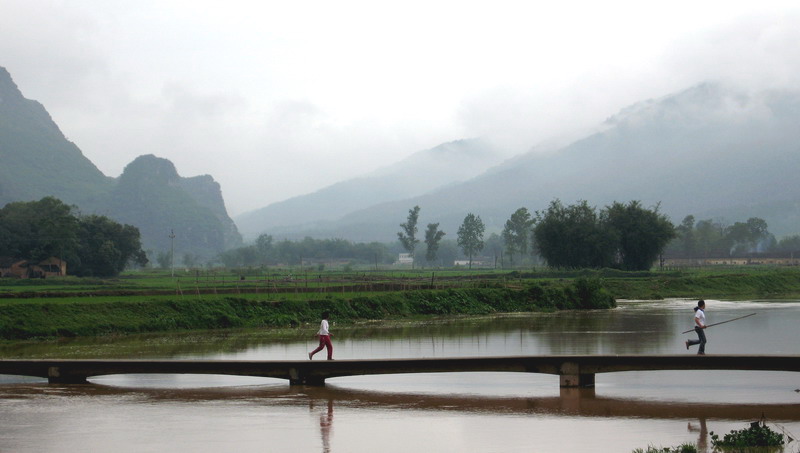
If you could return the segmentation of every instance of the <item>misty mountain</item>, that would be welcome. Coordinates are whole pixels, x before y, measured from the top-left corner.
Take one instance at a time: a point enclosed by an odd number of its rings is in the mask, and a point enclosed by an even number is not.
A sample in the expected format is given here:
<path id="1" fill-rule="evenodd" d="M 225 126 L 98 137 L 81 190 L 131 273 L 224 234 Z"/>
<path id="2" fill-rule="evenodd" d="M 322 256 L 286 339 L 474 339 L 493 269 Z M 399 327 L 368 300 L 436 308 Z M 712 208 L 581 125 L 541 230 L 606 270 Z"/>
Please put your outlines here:
<path id="1" fill-rule="evenodd" d="M 299 228 L 305 230 L 325 229 L 331 222 L 341 219 L 346 214 L 384 202 L 404 199 L 424 194 L 432 190 L 472 178 L 501 161 L 504 157 L 489 144 L 479 139 L 466 139 L 442 144 L 434 148 L 417 152 L 401 161 L 362 176 L 334 184 L 312 193 L 291 198 L 239 216 L 235 219 L 241 233 L 252 238 L 262 233 L 279 230 L 283 227 Z"/>
<path id="2" fill-rule="evenodd" d="M 82 153 L 76 145 L 68 141 L 42 105 L 35 101 L 25 99 L 5 69 L 0 66 L 0 206 L 15 201 L 32 201 L 50 195 L 77 206 L 81 213 L 105 215 L 119 222 L 136 226 L 140 229 L 143 248 L 155 252 L 168 252 L 171 247 L 170 232 L 174 230 L 176 259 L 187 253 L 209 259 L 227 248 L 241 244 L 241 238 L 235 225 L 227 214 L 219 185 L 208 175 L 186 178 L 180 177 L 172 163 L 151 155 L 139 157 L 127 166 L 119 178 L 106 177 Z"/>
<path id="3" fill-rule="evenodd" d="M 660 99 L 644 101 L 624 109 L 606 121 L 600 131 L 554 152 L 529 152 L 501 164 L 470 180 L 402 200 L 389 201 L 350 213 L 323 228 L 278 230 L 271 232 L 278 236 L 329 236 L 362 241 L 393 241 L 411 206 L 420 205 L 420 231 L 427 223 L 438 222 L 451 239 L 468 212 L 481 216 L 489 232 L 499 232 L 510 215 L 521 206 L 533 211 L 545 209 L 553 199 L 559 198 L 567 205 L 583 199 L 599 207 L 618 201 L 640 200 L 646 206 L 657 206 L 677 224 L 689 213 L 698 219 L 713 218 L 731 223 L 759 215 L 767 221 L 771 232 L 779 236 L 800 232 L 800 184 L 796 183 L 800 157 L 800 93 L 771 91 L 752 94 L 713 83 L 706 83 Z"/>
<path id="4" fill-rule="evenodd" d="M 42 105 L 34 100 L 25 99 L 5 68 L 0 67 L 0 207 L 12 201 L 27 201 L 38 200 L 47 195 L 53 195 L 70 204 L 82 204 L 95 202 L 97 197 L 111 188 L 114 180 L 103 175 L 92 162 L 88 160 L 74 143 L 68 141 Z"/>
<path id="5" fill-rule="evenodd" d="M 242 240 L 233 222 L 225 212 L 219 185 L 208 175 L 182 179 L 171 161 L 151 155 L 145 155 L 137 158 L 125 167 L 105 205 L 106 215 L 120 222 L 138 226 L 142 235 L 144 248 L 155 251 L 169 251 L 174 246 L 177 262 L 185 252 L 208 258 L 230 247 L 240 244 Z M 174 232 L 174 244 L 170 236 Z"/>

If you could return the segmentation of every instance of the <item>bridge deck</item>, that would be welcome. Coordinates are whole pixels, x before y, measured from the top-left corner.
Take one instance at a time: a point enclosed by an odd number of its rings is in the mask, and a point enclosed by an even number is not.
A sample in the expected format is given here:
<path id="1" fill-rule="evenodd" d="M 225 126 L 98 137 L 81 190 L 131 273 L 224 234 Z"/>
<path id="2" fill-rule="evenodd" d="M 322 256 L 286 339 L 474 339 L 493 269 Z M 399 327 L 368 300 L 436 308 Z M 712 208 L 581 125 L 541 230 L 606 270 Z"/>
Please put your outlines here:
<path id="1" fill-rule="evenodd" d="M 560 386 L 565 387 L 594 386 L 595 374 L 626 371 L 669 370 L 741 370 L 800 371 L 800 355 L 703 355 L 559 355 L 398 359 L 370 359 L 325 361 L 181 360 L 114 360 L 0 359 L 0 374 L 45 377 L 52 383 L 85 383 L 88 377 L 118 374 L 209 374 L 255 376 L 287 379 L 293 385 L 323 385 L 327 378 L 356 375 L 490 371 L 497 372 L 522 372 L 551 374 L 560 376 Z"/>

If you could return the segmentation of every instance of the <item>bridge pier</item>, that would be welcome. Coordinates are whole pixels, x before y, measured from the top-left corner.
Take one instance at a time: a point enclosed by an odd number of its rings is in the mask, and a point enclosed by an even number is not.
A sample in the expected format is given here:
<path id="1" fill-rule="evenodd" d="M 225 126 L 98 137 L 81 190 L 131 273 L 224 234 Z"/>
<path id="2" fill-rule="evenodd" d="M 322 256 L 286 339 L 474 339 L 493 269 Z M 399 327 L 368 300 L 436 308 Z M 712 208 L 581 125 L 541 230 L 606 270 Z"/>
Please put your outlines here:
<path id="1" fill-rule="evenodd" d="M 559 369 L 560 385 L 561 388 L 581 387 L 595 387 L 595 373 L 581 373 L 580 364 L 576 362 L 566 362 L 561 364 Z"/>
<path id="2" fill-rule="evenodd" d="M 583 373 L 585 374 L 580 374 L 560 375 L 560 387 L 563 388 L 588 387 L 595 387 L 595 373 Z"/>
<path id="3" fill-rule="evenodd" d="M 48 383 L 55 384 L 84 384 L 88 383 L 86 375 L 71 373 L 67 370 L 64 370 L 60 367 L 56 366 L 48 367 Z"/>
<path id="4" fill-rule="evenodd" d="M 297 379 L 289 379 L 290 386 L 298 385 L 311 386 L 325 386 L 325 379 L 320 377 L 301 377 Z"/>
<path id="5" fill-rule="evenodd" d="M 289 371 L 289 380 L 290 386 L 296 385 L 317 386 L 325 386 L 325 378 L 321 376 L 308 376 L 301 372 L 296 368 L 291 368 Z"/>

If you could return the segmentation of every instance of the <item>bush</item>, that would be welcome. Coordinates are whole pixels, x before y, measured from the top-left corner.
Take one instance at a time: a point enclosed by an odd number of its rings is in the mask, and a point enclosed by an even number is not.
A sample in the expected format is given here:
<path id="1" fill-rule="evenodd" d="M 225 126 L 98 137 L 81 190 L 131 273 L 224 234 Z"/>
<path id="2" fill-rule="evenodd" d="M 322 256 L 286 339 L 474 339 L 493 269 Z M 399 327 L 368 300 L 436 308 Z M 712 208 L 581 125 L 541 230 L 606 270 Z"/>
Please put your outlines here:
<path id="1" fill-rule="evenodd" d="M 712 444 L 715 448 L 730 449 L 745 447 L 778 447 L 784 444 L 783 434 L 772 431 L 763 421 L 751 423 L 751 427 L 740 430 L 733 430 L 729 433 L 724 435 L 721 441 L 719 436 L 712 431 L 710 433 Z"/>

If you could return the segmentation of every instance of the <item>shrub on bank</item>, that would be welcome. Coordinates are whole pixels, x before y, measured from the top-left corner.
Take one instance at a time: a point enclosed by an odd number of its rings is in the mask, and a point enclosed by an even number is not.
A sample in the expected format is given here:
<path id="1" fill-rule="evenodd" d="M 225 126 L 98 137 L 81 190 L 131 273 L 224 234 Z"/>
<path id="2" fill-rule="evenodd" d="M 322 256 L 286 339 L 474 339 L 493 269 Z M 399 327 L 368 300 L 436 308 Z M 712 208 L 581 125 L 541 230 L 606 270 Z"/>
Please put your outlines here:
<path id="1" fill-rule="evenodd" d="M 750 427 L 742 430 L 733 430 L 729 433 L 724 435 L 722 439 L 712 431 L 710 433 L 712 444 L 715 448 L 724 451 L 746 451 L 742 449 L 757 447 L 781 447 L 784 443 L 784 435 L 771 430 L 763 421 L 751 423 Z"/>

